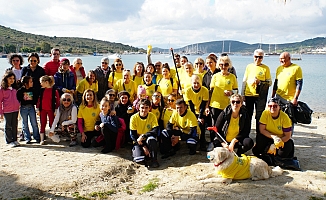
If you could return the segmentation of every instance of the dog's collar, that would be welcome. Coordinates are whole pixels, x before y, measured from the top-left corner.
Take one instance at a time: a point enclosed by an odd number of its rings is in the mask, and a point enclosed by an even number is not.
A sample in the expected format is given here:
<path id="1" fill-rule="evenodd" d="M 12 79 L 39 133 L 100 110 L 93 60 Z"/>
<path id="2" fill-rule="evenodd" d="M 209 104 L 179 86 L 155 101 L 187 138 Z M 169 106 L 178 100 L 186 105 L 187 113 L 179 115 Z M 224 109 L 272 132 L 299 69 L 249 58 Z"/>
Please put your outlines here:
<path id="1" fill-rule="evenodd" d="M 226 157 L 223 161 L 217 164 L 214 164 L 215 167 L 217 167 L 224 163 L 227 159 Z"/>

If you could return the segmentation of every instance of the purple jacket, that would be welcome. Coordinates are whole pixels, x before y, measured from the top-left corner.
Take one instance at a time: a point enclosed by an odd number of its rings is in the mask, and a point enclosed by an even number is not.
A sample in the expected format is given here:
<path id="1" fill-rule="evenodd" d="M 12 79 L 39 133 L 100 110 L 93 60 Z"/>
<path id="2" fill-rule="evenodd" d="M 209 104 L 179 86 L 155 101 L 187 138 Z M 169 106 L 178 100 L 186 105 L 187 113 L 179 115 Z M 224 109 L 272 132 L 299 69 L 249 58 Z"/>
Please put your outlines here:
<path id="1" fill-rule="evenodd" d="M 5 89 L 0 88 L 0 101 L 1 105 L 0 110 L 0 114 L 15 112 L 19 110 L 20 105 L 19 101 L 18 101 L 16 96 L 17 90 L 15 89 L 10 90 L 10 89 L 5 90 Z"/>

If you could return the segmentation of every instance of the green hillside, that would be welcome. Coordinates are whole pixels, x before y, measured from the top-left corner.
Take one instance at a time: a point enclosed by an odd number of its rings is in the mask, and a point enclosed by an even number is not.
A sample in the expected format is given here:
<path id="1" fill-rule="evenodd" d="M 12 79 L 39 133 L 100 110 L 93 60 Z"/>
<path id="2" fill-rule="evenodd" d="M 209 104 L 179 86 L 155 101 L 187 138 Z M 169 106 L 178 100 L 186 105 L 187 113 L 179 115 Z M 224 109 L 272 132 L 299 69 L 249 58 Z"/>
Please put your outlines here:
<path id="1" fill-rule="evenodd" d="M 6 27 L 0 25 L 0 52 L 6 53 L 17 52 L 37 52 L 50 53 L 50 48 L 56 47 L 60 49 L 63 53 L 86 54 L 91 54 L 96 51 L 96 47 L 98 53 L 121 53 L 125 51 L 137 52 L 141 49 L 127 45 L 106 41 L 93 39 L 72 37 L 52 37 L 21 32 L 10 28 Z"/>

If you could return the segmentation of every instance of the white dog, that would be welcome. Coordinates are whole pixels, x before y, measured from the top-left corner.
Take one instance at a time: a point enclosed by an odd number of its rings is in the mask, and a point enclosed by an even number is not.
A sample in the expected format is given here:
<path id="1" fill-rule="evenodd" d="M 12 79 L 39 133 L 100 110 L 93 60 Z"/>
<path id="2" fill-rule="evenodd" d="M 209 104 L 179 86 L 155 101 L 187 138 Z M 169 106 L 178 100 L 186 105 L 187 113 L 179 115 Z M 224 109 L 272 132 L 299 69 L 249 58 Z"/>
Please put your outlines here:
<path id="1" fill-rule="evenodd" d="M 214 163 L 214 165 L 217 170 L 217 172 L 197 177 L 197 179 L 202 180 L 203 183 L 207 183 L 216 182 L 230 184 L 234 178 L 236 180 L 239 180 L 251 178 L 253 180 L 269 179 L 268 178 L 277 176 L 282 175 L 283 171 L 279 166 L 275 167 L 272 169 L 268 166 L 266 162 L 256 157 L 252 156 L 248 156 L 242 155 L 242 157 L 237 157 L 231 152 L 227 149 L 222 147 L 216 147 L 211 151 L 207 153 L 207 157 L 210 161 Z M 220 174 L 222 177 L 217 178 Z"/>

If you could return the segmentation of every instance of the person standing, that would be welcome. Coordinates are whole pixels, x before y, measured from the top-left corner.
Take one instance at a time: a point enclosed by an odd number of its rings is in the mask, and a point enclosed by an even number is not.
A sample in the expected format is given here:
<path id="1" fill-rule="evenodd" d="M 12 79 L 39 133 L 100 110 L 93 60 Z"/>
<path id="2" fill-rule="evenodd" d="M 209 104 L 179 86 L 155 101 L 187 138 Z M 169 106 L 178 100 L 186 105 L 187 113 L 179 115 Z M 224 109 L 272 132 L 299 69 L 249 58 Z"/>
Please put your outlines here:
<path id="1" fill-rule="evenodd" d="M 98 83 L 97 99 L 100 100 L 105 96 L 105 93 L 109 88 L 108 84 L 109 74 L 110 76 L 109 60 L 107 57 L 105 57 L 101 59 L 101 66 L 99 66 L 94 70 Z"/>
<path id="2" fill-rule="evenodd" d="M 22 76 L 21 75 L 22 68 L 21 66 L 23 65 L 24 61 L 23 57 L 20 55 L 15 53 L 8 55 L 8 61 L 11 66 L 10 68 L 6 69 L 6 71 L 11 70 L 12 70 L 16 77 L 16 80 L 19 85 L 20 81 L 20 80 Z"/>
<path id="3" fill-rule="evenodd" d="M 73 61 L 73 65 L 70 66 L 70 70 L 74 75 L 75 80 L 76 84 L 76 86 L 78 85 L 80 81 L 84 79 L 86 75 L 85 70 L 83 66 L 82 59 L 80 58 L 75 58 Z"/>
<path id="4" fill-rule="evenodd" d="M 43 67 L 45 71 L 45 74 L 49 76 L 54 76 L 60 66 L 60 50 L 58 48 L 55 48 L 51 49 L 51 60 L 45 63 Z"/>
<path id="5" fill-rule="evenodd" d="M 70 62 L 69 59 L 65 58 L 62 58 L 60 62 L 60 66 L 58 70 L 58 72 L 56 72 L 54 76 L 56 89 L 58 90 L 60 96 L 64 93 L 69 93 L 74 94 L 76 87 L 75 78 L 73 72 L 71 72 L 69 66 L 70 66 Z"/>
<path id="6" fill-rule="evenodd" d="M 264 51 L 261 49 L 256 49 L 254 52 L 254 63 L 247 65 L 243 80 L 242 89 L 242 94 L 244 97 L 245 104 L 247 108 L 247 112 L 249 119 L 251 128 L 251 121 L 254 109 L 256 109 L 256 117 L 255 115 L 256 123 L 256 131 L 259 132 L 259 120 L 262 113 L 265 109 L 266 105 L 268 90 L 269 86 L 272 84 L 270 71 L 269 67 L 262 63 L 264 55 Z"/>

